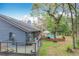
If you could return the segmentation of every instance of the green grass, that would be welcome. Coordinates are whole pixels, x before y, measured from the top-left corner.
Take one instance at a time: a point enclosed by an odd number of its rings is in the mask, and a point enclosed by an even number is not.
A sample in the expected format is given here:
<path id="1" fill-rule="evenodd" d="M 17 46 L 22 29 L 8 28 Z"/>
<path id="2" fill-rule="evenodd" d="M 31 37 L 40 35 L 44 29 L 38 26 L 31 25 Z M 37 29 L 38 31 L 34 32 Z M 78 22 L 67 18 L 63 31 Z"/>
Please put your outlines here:
<path id="1" fill-rule="evenodd" d="M 72 49 L 71 41 L 66 42 L 67 44 L 62 43 L 64 44 L 60 44 L 57 42 L 58 43 L 54 42 L 45 40 L 42 40 L 42 45 L 39 50 L 39 55 L 42 56 L 46 56 L 50 55 L 48 56 L 53 55 L 61 55 L 59 56 L 64 55 L 62 56 L 66 55 L 70 55 L 72 53 L 67 53 L 66 51 L 67 47 L 71 47 Z"/>
<path id="2" fill-rule="evenodd" d="M 45 40 L 42 40 L 44 48 L 45 47 L 54 46 L 58 46 L 58 44 L 54 42 Z"/>
<path id="3" fill-rule="evenodd" d="M 47 53 L 48 47 L 52 46 L 53 47 L 59 46 L 58 45 L 58 44 L 50 41 L 44 40 L 42 40 L 42 46 L 39 50 L 39 55 L 48 55 L 48 51 Z"/>

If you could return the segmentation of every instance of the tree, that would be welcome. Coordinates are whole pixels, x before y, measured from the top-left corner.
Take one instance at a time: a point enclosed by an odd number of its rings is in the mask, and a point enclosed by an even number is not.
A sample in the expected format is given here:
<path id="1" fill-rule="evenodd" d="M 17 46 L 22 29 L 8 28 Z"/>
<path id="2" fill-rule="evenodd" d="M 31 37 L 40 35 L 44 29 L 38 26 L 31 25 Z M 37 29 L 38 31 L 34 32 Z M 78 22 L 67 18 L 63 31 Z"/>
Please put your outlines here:
<path id="1" fill-rule="evenodd" d="M 55 23 L 52 19 L 51 21 L 52 18 L 47 14 L 44 14 L 43 17 L 44 22 L 43 20 L 44 25 L 45 29 L 45 30 L 49 30 L 51 33 L 54 32 Z"/>
<path id="2" fill-rule="evenodd" d="M 65 34 L 70 32 L 71 30 L 68 23 L 67 22 L 66 18 L 65 20 L 66 16 L 63 16 L 60 21 L 58 26 L 57 31 L 58 34 L 62 34 L 65 35 Z M 55 27 L 56 25 L 54 20 L 52 20 L 52 16 L 51 18 L 48 14 L 45 14 L 43 15 L 44 21 L 43 23 L 46 25 L 44 25 L 48 31 L 49 30 L 52 34 L 55 30 Z"/>
<path id="3" fill-rule="evenodd" d="M 54 30 L 55 28 L 54 34 L 54 38 L 56 38 L 57 30 L 58 25 L 62 17 L 64 11 L 63 7 L 64 9 L 64 4 L 58 4 L 54 3 L 56 4 L 33 4 L 33 11 L 37 10 L 41 12 L 39 13 L 46 13 L 51 17 L 54 19 L 55 23 L 55 27 Z M 59 14 L 59 10 L 57 9 L 61 9 L 61 14 Z"/>
<path id="4" fill-rule="evenodd" d="M 76 42 L 75 44 L 75 25 L 74 25 L 76 21 L 77 23 L 77 18 L 76 20 L 77 16 L 76 4 L 71 3 L 73 4 L 69 3 L 63 4 L 62 2 L 61 4 L 53 3 L 51 4 L 33 4 L 33 11 L 38 10 L 37 13 L 39 10 L 39 13 L 43 14 L 41 13 L 46 13 L 51 17 L 52 17 L 55 23 L 55 27 L 54 30 L 55 28 L 54 34 L 54 38 L 56 38 L 57 32 L 58 26 L 59 28 L 60 21 L 62 17 L 64 12 L 66 12 L 66 14 L 70 14 L 71 22 L 72 26 L 70 27 L 72 27 L 72 31 L 73 43 L 73 48 L 77 48 L 75 46 Z M 76 26 L 76 32 L 77 30 L 77 24 Z M 61 14 L 59 13 L 60 11 L 61 9 Z M 62 25 L 63 28 L 65 25 Z M 75 17 L 75 19 L 73 18 Z M 75 16 L 74 15 L 75 13 Z M 51 18 L 51 20 L 52 20 L 52 19 Z M 76 33 L 77 35 L 77 32 Z"/>
<path id="5" fill-rule="evenodd" d="M 71 19 L 72 27 L 72 31 L 73 43 L 73 48 L 75 49 L 76 48 L 76 44 L 74 34 L 75 34 L 74 31 L 74 20 L 73 16 L 74 18 L 73 13 L 73 9 L 71 8 L 74 8 L 75 14 L 77 14 L 76 11 L 76 10 L 73 5 L 68 3 L 70 14 L 71 12 Z M 75 18 L 76 18 L 76 17 L 75 16 Z"/>
<path id="6" fill-rule="evenodd" d="M 71 31 L 71 29 L 68 22 L 67 21 L 69 20 L 65 19 L 66 17 L 67 16 L 63 16 L 60 21 L 58 29 L 58 32 L 59 30 L 61 34 L 66 35 L 68 32 L 68 35 Z"/>

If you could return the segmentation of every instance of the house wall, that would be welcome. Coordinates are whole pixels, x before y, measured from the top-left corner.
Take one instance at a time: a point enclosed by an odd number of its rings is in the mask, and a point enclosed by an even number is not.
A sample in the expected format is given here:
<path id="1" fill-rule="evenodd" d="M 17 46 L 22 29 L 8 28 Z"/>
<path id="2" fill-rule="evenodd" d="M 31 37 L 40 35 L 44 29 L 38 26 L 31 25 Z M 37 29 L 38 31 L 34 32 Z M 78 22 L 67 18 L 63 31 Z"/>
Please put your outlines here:
<path id="1" fill-rule="evenodd" d="M 16 41 L 25 42 L 26 37 L 25 32 L 24 32 L 21 30 L 11 25 L 4 21 L 0 19 L 0 41 L 10 40 L 9 39 L 9 32 L 11 32 L 15 34 L 15 39 Z"/>

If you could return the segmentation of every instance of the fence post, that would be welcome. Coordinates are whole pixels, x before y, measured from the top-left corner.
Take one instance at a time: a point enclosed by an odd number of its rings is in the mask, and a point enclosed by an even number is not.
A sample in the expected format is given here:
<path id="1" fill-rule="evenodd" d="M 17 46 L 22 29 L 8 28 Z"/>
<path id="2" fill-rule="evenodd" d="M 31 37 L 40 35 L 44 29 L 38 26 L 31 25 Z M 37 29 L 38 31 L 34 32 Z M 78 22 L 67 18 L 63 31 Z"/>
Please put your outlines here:
<path id="1" fill-rule="evenodd" d="M 7 53 L 8 51 L 8 41 L 7 43 Z M 4 41 L 4 43 L 5 43 L 5 42 Z"/>
<path id="2" fill-rule="evenodd" d="M 37 52 L 38 48 L 38 40 L 36 38 L 35 43 L 35 52 Z"/>
<path id="3" fill-rule="evenodd" d="M 16 43 L 16 54 L 17 52 L 17 41 Z"/>
<path id="4" fill-rule="evenodd" d="M 40 41 L 40 48 L 42 44 L 41 38 Z"/>
<path id="5" fill-rule="evenodd" d="M 37 42 L 39 48 L 40 45 L 40 42 L 38 38 L 38 44 Z"/>
<path id="6" fill-rule="evenodd" d="M 26 43 L 25 45 L 25 55 L 26 53 Z"/>
<path id="7" fill-rule="evenodd" d="M 0 43 L 0 53 L 1 51 L 1 41 Z"/>
<path id="8" fill-rule="evenodd" d="M 39 38 L 39 48 L 41 45 L 41 40 Z"/>
<path id="9" fill-rule="evenodd" d="M 35 44 L 35 53 L 36 51 L 36 42 Z"/>

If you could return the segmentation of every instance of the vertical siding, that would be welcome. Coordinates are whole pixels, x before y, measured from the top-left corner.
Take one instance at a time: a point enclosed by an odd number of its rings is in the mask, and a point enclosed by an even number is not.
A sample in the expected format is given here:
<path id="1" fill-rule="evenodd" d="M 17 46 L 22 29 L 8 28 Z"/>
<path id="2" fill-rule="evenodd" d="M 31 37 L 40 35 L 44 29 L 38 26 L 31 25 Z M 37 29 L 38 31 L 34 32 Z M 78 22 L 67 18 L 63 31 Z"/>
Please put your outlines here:
<path id="1" fill-rule="evenodd" d="M 25 32 L 24 32 L 21 30 L 11 25 L 0 19 L 0 41 L 4 41 L 9 39 L 9 32 L 13 32 L 15 35 L 15 40 L 18 41 L 24 42 L 26 38 L 25 36 Z"/>

